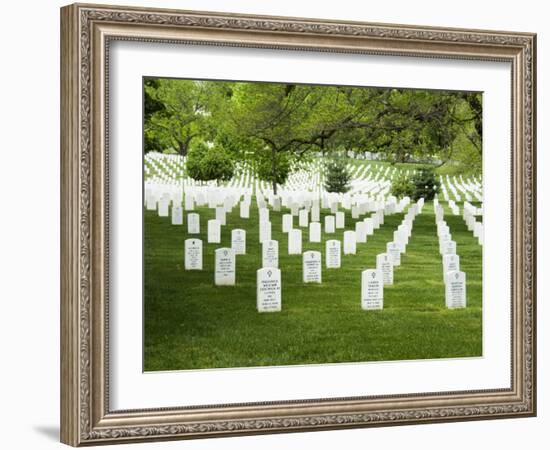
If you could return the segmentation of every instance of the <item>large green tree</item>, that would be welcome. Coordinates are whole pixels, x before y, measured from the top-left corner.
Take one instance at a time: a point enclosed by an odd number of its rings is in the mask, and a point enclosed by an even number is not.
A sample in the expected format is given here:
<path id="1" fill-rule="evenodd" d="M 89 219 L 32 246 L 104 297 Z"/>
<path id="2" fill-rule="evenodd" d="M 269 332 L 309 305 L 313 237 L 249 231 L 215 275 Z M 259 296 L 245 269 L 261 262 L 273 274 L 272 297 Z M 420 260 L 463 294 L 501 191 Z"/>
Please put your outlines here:
<path id="1" fill-rule="evenodd" d="M 263 83 L 241 83 L 235 88 L 230 116 L 233 126 L 233 135 L 241 135 L 241 140 L 255 151 L 247 152 L 259 177 L 271 183 L 273 191 L 277 193 L 277 184 L 284 183 L 293 164 L 303 159 L 305 154 L 312 149 L 323 150 L 327 148 L 333 135 L 341 129 L 348 118 L 347 106 L 337 97 L 340 95 L 337 88 L 306 85 Z"/>
<path id="2" fill-rule="evenodd" d="M 220 146 L 209 146 L 205 144 L 200 144 L 191 149 L 188 154 L 186 164 L 186 169 L 189 176 L 195 180 L 204 181 L 208 181 L 215 180 L 217 184 L 221 181 L 228 181 L 234 176 L 234 162 L 232 156 Z"/>
<path id="3" fill-rule="evenodd" d="M 283 83 L 233 82 L 154 79 L 145 82 L 145 133 L 146 149 L 172 148 L 184 156 L 196 145 L 206 141 L 231 154 L 233 158 L 250 163 L 259 178 L 271 183 L 274 193 L 285 182 L 291 170 L 313 151 L 328 155 L 347 150 L 376 152 L 393 162 L 420 161 L 433 164 L 437 162 L 466 171 L 480 171 L 482 142 L 482 99 L 480 93 L 404 89 L 306 85 Z"/>
<path id="4" fill-rule="evenodd" d="M 151 119 L 154 114 L 160 116 L 165 113 L 165 107 L 163 102 L 157 98 L 156 91 L 160 85 L 160 80 L 156 78 L 144 78 L 144 107 L 143 119 L 144 121 L 144 152 L 147 153 L 152 151 L 163 152 L 163 145 L 158 135 L 151 126 Z"/>
<path id="5" fill-rule="evenodd" d="M 203 136 L 207 129 L 206 122 L 210 113 L 210 93 L 213 87 L 211 82 L 189 80 L 159 79 L 156 87 L 145 85 L 146 99 L 163 104 L 162 109 L 153 112 L 146 121 L 145 132 L 152 134 L 167 148 L 172 148 L 182 156 L 186 155 L 193 140 Z"/>

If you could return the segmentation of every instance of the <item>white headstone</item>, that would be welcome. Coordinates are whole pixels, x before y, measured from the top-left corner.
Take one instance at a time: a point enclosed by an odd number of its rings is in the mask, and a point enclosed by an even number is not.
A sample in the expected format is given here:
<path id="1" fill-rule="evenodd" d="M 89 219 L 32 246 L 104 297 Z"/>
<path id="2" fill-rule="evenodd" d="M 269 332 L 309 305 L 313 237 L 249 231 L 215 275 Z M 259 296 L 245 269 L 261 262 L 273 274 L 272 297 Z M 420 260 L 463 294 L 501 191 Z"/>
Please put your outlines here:
<path id="1" fill-rule="evenodd" d="M 377 269 L 382 272 L 384 285 L 393 285 L 393 265 L 391 256 L 387 253 L 377 254 L 376 263 Z"/>
<path id="2" fill-rule="evenodd" d="M 193 238 L 185 240 L 184 259 L 184 264 L 185 270 L 202 270 L 203 264 L 203 247 L 202 240 Z"/>
<path id="3" fill-rule="evenodd" d="M 292 229 L 288 234 L 288 254 L 302 254 L 302 231 L 299 229 Z"/>
<path id="4" fill-rule="evenodd" d="M 285 232 L 289 232 L 293 227 L 293 215 L 291 214 L 283 214 L 282 219 L 282 231 Z"/>
<path id="5" fill-rule="evenodd" d="M 401 253 L 405 253 L 406 251 L 406 247 L 408 239 L 406 235 L 403 231 L 397 230 L 393 232 L 393 242 L 397 243 L 400 249 Z"/>
<path id="6" fill-rule="evenodd" d="M 221 225 L 218 219 L 212 219 L 208 221 L 208 243 L 220 243 L 221 241 Z"/>
<path id="7" fill-rule="evenodd" d="M 232 212 L 232 210 L 234 200 L 232 196 L 228 196 L 227 198 L 226 196 L 223 202 L 223 206 L 227 214 Z"/>
<path id="8" fill-rule="evenodd" d="M 208 203 L 208 207 L 211 208 L 215 209 L 216 206 L 218 201 L 216 192 L 211 191 L 207 193 Z"/>
<path id="9" fill-rule="evenodd" d="M 357 241 L 356 236 L 357 236 L 355 231 L 354 231 L 349 230 L 344 232 L 344 254 L 356 254 L 356 247 Z"/>
<path id="10" fill-rule="evenodd" d="M 479 239 L 480 236 L 483 232 L 483 224 L 480 222 L 476 222 L 474 226 L 473 234 L 474 236 L 475 237 Z"/>
<path id="11" fill-rule="evenodd" d="M 321 276 L 322 269 L 321 256 L 321 252 L 317 251 L 307 251 L 303 253 L 303 283 L 322 283 L 322 274 Z"/>
<path id="12" fill-rule="evenodd" d="M 439 235 L 439 250 L 441 255 L 445 254 L 444 253 L 444 248 L 447 244 L 448 242 L 452 240 L 452 236 L 450 234 L 446 233 Z"/>
<path id="13" fill-rule="evenodd" d="M 266 240 L 271 240 L 271 222 L 267 221 L 261 221 L 259 224 L 259 241 L 260 243 L 265 241 Z"/>
<path id="14" fill-rule="evenodd" d="M 188 234 L 200 234 L 200 217 L 198 213 L 189 213 L 187 216 L 187 224 Z"/>
<path id="15" fill-rule="evenodd" d="M 198 192 L 196 196 L 196 201 L 197 205 L 202 206 L 206 205 L 207 203 L 207 199 L 206 195 L 202 192 Z"/>
<path id="16" fill-rule="evenodd" d="M 479 245 L 483 245 L 484 239 L 484 228 L 485 227 L 481 226 L 479 231 L 478 240 Z"/>
<path id="17" fill-rule="evenodd" d="M 171 219 L 172 221 L 172 225 L 182 225 L 183 223 L 183 211 L 181 206 L 180 205 L 176 205 L 172 207 L 172 215 Z"/>
<path id="18" fill-rule="evenodd" d="M 400 266 L 400 256 L 401 254 L 399 245 L 393 242 L 389 242 L 386 246 L 387 252 L 390 256 L 392 261 L 393 266 Z"/>
<path id="19" fill-rule="evenodd" d="M 316 204 L 314 204 L 311 209 L 311 221 L 314 222 L 319 222 L 320 220 L 320 209 L 318 203 Z"/>
<path id="20" fill-rule="evenodd" d="M 356 222 L 355 227 L 356 238 L 358 243 L 366 243 L 367 241 L 366 224 L 362 221 L 358 221 L 360 222 Z"/>
<path id="21" fill-rule="evenodd" d="M 318 222 L 311 222 L 309 225 L 309 242 L 316 243 L 322 242 L 321 241 L 321 224 Z"/>
<path id="22" fill-rule="evenodd" d="M 161 198 L 158 204 L 158 216 L 161 217 L 168 217 L 169 215 L 169 206 L 170 200 L 166 198 Z"/>
<path id="23" fill-rule="evenodd" d="M 334 233 L 335 231 L 335 217 L 331 215 L 327 215 L 326 217 L 325 215 L 325 233 Z"/>
<path id="24" fill-rule="evenodd" d="M 326 268 L 341 268 L 341 244 L 339 240 L 327 240 L 326 243 Z"/>
<path id="25" fill-rule="evenodd" d="M 278 212 L 279 211 L 281 210 L 281 199 L 279 196 L 275 196 L 273 199 L 273 210 Z"/>
<path id="26" fill-rule="evenodd" d="M 246 231 L 242 229 L 233 229 L 231 232 L 231 247 L 234 251 L 236 255 L 241 255 L 246 254 Z"/>
<path id="27" fill-rule="evenodd" d="M 345 228 L 345 216 L 344 212 L 336 212 L 336 217 L 335 224 L 337 229 L 341 229 Z"/>
<path id="28" fill-rule="evenodd" d="M 361 306 L 363 310 L 383 309 L 383 275 L 381 271 L 376 269 L 368 269 L 362 272 Z"/>
<path id="29" fill-rule="evenodd" d="M 156 210 L 157 208 L 157 202 L 156 198 L 152 195 L 148 195 L 146 198 L 146 209 L 149 210 Z"/>
<path id="30" fill-rule="evenodd" d="M 359 206 L 355 206 L 357 205 L 353 206 L 352 205 L 351 211 L 351 215 L 352 219 L 358 219 L 360 215 L 360 210 Z"/>
<path id="31" fill-rule="evenodd" d="M 438 237 L 440 237 L 445 234 L 449 234 L 450 232 L 448 225 L 443 221 L 439 221 L 438 223 L 437 221 L 437 233 Z"/>
<path id="32" fill-rule="evenodd" d="M 279 269 L 271 267 L 265 267 L 257 270 L 257 308 L 258 312 L 272 312 L 281 311 L 281 273 Z"/>
<path id="33" fill-rule="evenodd" d="M 249 218 L 250 205 L 251 204 L 243 201 L 240 204 L 240 218 Z"/>
<path id="34" fill-rule="evenodd" d="M 269 210 L 266 208 L 260 208 L 259 211 L 259 220 L 260 222 L 265 221 L 269 221 Z"/>
<path id="35" fill-rule="evenodd" d="M 373 225 L 374 230 L 379 229 L 380 227 L 380 222 L 378 217 L 376 214 L 372 214 L 371 217 Z"/>
<path id="36" fill-rule="evenodd" d="M 456 271 L 460 271 L 460 258 L 458 255 L 454 254 L 448 254 L 443 256 L 443 277 L 444 281 L 446 280 L 446 276 L 448 272 Z"/>
<path id="37" fill-rule="evenodd" d="M 366 231 L 367 236 L 375 234 L 374 233 L 374 226 L 373 219 L 371 218 L 366 218 L 362 221 L 365 223 Z"/>
<path id="38" fill-rule="evenodd" d="M 447 241 L 443 246 L 442 256 L 443 255 L 456 254 L 456 242 L 451 240 L 452 241 Z"/>
<path id="39" fill-rule="evenodd" d="M 278 241 L 272 240 L 267 240 L 262 243 L 262 267 L 265 268 L 267 267 L 278 268 Z"/>
<path id="40" fill-rule="evenodd" d="M 460 271 L 452 271 L 447 274 L 445 286 L 445 301 L 447 308 L 466 308 L 466 290 L 465 273 Z"/>
<path id="41" fill-rule="evenodd" d="M 308 210 L 303 209 L 299 211 L 299 226 L 302 227 L 307 227 L 308 225 L 308 214 L 309 216 Z"/>
<path id="42" fill-rule="evenodd" d="M 235 285 L 235 275 L 236 271 L 235 262 L 235 252 L 230 248 L 220 248 L 215 250 L 215 285 Z"/>
<path id="43" fill-rule="evenodd" d="M 186 193 L 184 197 L 185 209 L 186 211 L 190 211 L 194 210 L 194 199 L 192 194 L 190 193 Z"/>
<path id="44" fill-rule="evenodd" d="M 226 211 L 224 207 L 222 206 L 218 206 L 220 207 L 216 207 L 216 220 L 218 220 L 222 226 L 225 225 L 226 225 Z"/>
<path id="45" fill-rule="evenodd" d="M 390 215 L 394 214 L 395 212 L 395 207 L 396 207 L 395 203 L 388 203 L 387 205 L 386 203 L 384 210 L 385 214 Z"/>
<path id="46" fill-rule="evenodd" d="M 292 231 L 292 224 L 294 216 L 291 214 L 283 214 L 283 223 L 282 227 L 283 233 L 288 233 L 291 229 Z"/>
<path id="47" fill-rule="evenodd" d="M 398 227 L 397 231 L 401 232 L 406 238 L 406 242 L 408 245 L 408 240 L 411 236 L 412 230 L 412 220 L 406 219 L 398 226 Z"/>
<path id="48" fill-rule="evenodd" d="M 330 206 L 331 214 L 336 214 L 336 213 L 338 210 L 338 202 L 336 201 L 334 201 L 330 203 Z"/>

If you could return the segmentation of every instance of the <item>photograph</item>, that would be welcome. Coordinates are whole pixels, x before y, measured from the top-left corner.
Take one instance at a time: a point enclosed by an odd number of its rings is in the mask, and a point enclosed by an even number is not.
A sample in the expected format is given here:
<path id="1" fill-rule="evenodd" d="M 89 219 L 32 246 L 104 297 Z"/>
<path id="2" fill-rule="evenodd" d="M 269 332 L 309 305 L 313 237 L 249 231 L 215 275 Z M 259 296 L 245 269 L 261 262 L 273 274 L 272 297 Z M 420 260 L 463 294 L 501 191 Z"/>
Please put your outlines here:
<path id="1" fill-rule="evenodd" d="M 190 79 L 144 76 L 142 87 L 143 111 L 143 368 L 144 372 L 371 362 L 483 357 L 483 92 L 372 86 L 330 85 L 256 81 Z"/>

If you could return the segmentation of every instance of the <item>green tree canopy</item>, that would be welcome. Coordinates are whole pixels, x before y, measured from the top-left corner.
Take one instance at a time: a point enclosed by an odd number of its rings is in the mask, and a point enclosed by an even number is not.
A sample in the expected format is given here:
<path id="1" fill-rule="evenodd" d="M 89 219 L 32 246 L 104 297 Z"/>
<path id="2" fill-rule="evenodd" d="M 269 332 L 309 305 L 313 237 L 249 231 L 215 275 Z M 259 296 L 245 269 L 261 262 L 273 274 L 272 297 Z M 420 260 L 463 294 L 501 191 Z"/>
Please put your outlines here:
<path id="1" fill-rule="evenodd" d="M 432 168 L 428 167 L 424 167 L 419 169 L 411 176 L 403 174 L 394 179 L 391 186 L 391 193 L 399 198 L 409 197 L 416 201 L 423 197 L 426 200 L 432 200 L 440 189 L 440 183 Z"/>
<path id="2" fill-rule="evenodd" d="M 272 183 L 273 190 L 286 181 L 291 168 L 314 152 L 331 155 L 344 150 L 380 153 L 393 162 L 420 162 L 443 165 L 466 172 L 480 172 L 482 141 L 482 98 L 480 93 L 383 88 L 306 85 L 282 83 L 206 81 L 163 79 L 146 79 L 144 84 L 145 96 L 144 121 L 146 150 L 172 149 L 185 156 L 194 142 L 212 142 L 236 159 L 249 162 L 259 178 Z"/>
<path id="3" fill-rule="evenodd" d="M 145 133 L 154 135 L 157 141 L 166 148 L 172 148 L 182 156 L 186 155 L 193 140 L 204 136 L 208 129 L 208 118 L 216 97 L 211 94 L 217 86 L 211 82 L 171 79 L 158 79 L 155 85 L 146 82 L 144 87 L 146 103 L 161 103 L 163 107 L 153 111 L 150 115 L 145 117 Z"/>
<path id="4" fill-rule="evenodd" d="M 217 182 L 230 180 L 233 176 L 234 172 L 234 162 L 231 156 L 223 147 L 217 146 L 209 146 L 203 143 L 200 143 L 190 150 L 187 157 L 186 168 L 188 175 L 195 180 L 204 181 L 216 180 Z"/>

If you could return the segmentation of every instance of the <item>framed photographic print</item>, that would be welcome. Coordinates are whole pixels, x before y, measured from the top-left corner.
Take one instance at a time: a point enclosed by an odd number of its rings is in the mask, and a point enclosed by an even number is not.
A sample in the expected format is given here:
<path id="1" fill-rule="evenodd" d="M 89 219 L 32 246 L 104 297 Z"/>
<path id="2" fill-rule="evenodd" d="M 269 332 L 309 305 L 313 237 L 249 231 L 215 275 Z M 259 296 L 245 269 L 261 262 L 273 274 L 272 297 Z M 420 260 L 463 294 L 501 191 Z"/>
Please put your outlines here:
<path id="1" fill-rule="evenodd" d="M 457 29 L 76 4 L 61 9 L 62 317 L 61 441 L 73 446 L 144 441 L 531 416 L 536 413 L 535 204 L 535 134 L 536 36 L 529 33 Z"/>

